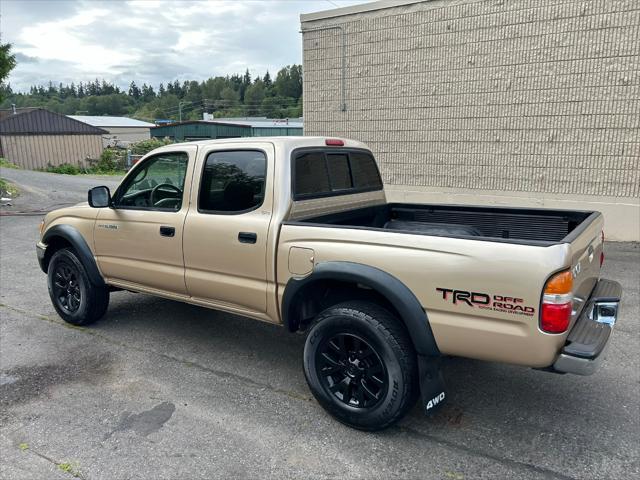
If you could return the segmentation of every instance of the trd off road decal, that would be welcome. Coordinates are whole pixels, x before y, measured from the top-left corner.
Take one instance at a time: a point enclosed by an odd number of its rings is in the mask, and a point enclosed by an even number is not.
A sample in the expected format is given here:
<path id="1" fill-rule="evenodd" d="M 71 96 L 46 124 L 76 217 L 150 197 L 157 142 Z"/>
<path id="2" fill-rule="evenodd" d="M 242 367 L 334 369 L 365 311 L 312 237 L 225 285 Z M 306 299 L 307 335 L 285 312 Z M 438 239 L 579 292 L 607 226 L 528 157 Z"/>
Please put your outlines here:
<path id="1" fill-rule="evenodd" d="M 523 299 L 508 296 L 498 295 L 491 295 L 484 293 L 466 291 L 442 288 L 436 288 L 436 291 L 440 292 L 443 300 L 452 302 L 455 306 L 461 304 L 480 309 L 529 316 L 533 316 L 536 308 L 523 305 Z"/>

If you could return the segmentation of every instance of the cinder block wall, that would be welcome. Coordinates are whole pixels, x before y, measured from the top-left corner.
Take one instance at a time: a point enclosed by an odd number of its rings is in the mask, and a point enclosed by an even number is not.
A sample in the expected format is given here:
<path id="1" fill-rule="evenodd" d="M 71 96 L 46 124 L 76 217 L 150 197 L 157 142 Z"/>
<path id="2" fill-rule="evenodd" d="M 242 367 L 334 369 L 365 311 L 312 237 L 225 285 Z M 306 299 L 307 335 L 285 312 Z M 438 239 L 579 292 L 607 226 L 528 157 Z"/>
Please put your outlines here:
<path id="1" fill-rule="evenodd" d="M 603 210 L 609 239 L 640 241 L 640 0 L 467 0 L 389 1 L 302 16 L 304 59 L 304 111 L 306 135 L 339 135 L 367 142 L 379 160 L 390 200 L 447 203 L 503 204 L 555 208 Z"/>

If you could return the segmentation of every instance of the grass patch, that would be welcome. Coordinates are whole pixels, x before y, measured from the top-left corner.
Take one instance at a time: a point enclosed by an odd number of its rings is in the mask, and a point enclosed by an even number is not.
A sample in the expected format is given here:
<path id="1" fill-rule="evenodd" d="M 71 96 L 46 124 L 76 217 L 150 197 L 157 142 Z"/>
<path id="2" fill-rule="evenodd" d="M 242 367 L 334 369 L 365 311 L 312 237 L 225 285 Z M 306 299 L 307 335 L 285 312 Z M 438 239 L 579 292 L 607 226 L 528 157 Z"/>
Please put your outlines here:
<path id="1" fill-rule="evenodd" d="M 17 187 L 3 178 L 0 178 L 0 193 L 2 197 L 15 197 L 18 193 Z"/>
<path id="2" fill-rule="evenodd" d="M 65 163 L 58 165 L 54 166 L 50 165 L 46 167 L 43 171 L 51 173 L 71 175 L 77 175 L 82 173 L 82 169 L 76 165 Z"/>
<path id="3" fill-rule="evenodd" d="M 7 158 L 0 157 L 0 167 L 7 168 L 16 169 L 20 169 L 20 167 L 6 159 Z"/>
<path id="4" fill-rule="evenodd" d="M 58 469 L 73 476 L 77 478 L 82 478 L 77 465 L 74 465 L 68 462 L 63 462 L 58 464 L 57 465 Z"/>

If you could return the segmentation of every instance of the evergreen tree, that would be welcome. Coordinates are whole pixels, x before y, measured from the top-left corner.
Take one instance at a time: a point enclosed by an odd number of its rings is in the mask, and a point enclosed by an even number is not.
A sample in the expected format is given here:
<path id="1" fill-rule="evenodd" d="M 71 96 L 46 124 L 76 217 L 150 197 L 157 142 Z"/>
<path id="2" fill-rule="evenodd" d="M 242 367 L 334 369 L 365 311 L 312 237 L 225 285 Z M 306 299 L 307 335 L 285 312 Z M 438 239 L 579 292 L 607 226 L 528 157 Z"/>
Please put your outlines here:
<path id="1" fill-rule="evenodd" d="M 132 81 L 129 86 L 128 95 L 136 100 L 138 100 L 139 99 L 141 95 L 141 91 L 140 90 L 135 83 L 135 81 Z"/>

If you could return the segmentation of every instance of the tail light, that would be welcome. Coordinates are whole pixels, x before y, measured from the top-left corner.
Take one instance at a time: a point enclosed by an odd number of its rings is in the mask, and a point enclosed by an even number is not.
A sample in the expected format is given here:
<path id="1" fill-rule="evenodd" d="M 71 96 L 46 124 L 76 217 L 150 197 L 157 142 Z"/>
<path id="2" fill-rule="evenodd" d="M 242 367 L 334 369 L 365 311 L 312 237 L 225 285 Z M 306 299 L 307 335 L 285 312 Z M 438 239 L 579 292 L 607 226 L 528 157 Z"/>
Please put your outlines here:
<path id="1" fill-rule="evenodd" d="M 563 333 L 568 329 L 571 318 L 573 297 L 572 293 L 573 285 L 573 277 L 571 271 L 567 270 L 553 275 L 547 282 L 544 289 L 543 294 L 540 322 L 540 326 L 541 330 L 547 333 Z"/>
<path id="2" fill-rule="evenodd" d="M 600 256 L 600 267 L 602 267 L 605 259 L 604 251 L 604 247 L 605 237 L 604 231 L 603 229 L 601 233 L 602 237 L 602 243 L 601 248 L 602 248 Z"/>

